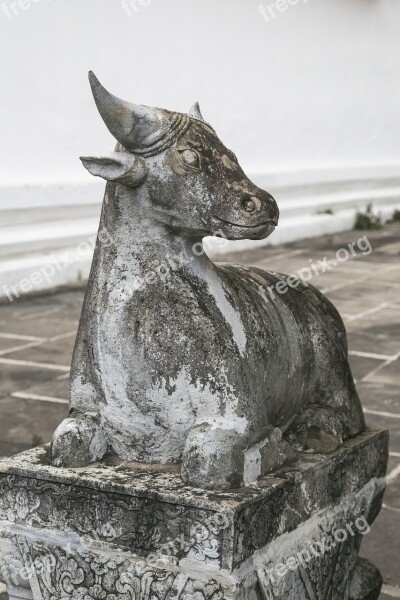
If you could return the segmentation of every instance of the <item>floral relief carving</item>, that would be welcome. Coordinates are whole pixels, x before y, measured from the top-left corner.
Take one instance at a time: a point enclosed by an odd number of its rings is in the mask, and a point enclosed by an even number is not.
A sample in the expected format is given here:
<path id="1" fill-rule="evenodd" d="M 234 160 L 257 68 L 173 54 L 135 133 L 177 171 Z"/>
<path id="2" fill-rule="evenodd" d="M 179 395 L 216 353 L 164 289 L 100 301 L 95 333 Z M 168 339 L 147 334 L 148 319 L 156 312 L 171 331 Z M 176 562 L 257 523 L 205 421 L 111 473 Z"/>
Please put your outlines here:
<path id="1" fill-rule="evenodd" d="M 26 567 L 25 561 L 18 544 L 17 540 L 11 540 L 1 536 L 0 539 L 0 581 L 6 583 L 7 586 L 29 588 L 29 571 Z"/>
<path id="2" fill-rule="evenodd" d="M 43 528 L 52 528 L 67 532 L 69 531 L 101 541 L 113 542 L 130 549 L 141 556 L 152 554 L 168 554 L 178 560 L 185 556 L 204 561 L 219 561 L 224 527 L 212 521 L 213 512 L 180 505 L 176 505 L 110 493 L 96 493 L 92 491 L 65 485 L 55 485 L 45 481 L 11 476 L 0 478 L 0 518 L 10 522 Z"/>
<path id="3" fill-rule="evenodd" d="M 0 479 L 0 518 L 13 522 L 25 522 L 31 526 L 34 513 L 40 505 L 40 497 L 34 492 L 27 489 L 26 485 L 18 485 L 15 477 Z"/>
<path id="4" fill-rule="evenodd" d="M 121 555 L 99 554 L 74 550 L 69 552 L 61 548 L 50 548 L 43 544 L 32 544 L 26 560 L 35 565 L 35 576 L 44 600 L 170 600 L 174 598 L 181 600 L 223 600 L 224 596 L 220 585 L 214 581 L 208 582 L 196 582 L 183 575 L 155 569 Z"/>

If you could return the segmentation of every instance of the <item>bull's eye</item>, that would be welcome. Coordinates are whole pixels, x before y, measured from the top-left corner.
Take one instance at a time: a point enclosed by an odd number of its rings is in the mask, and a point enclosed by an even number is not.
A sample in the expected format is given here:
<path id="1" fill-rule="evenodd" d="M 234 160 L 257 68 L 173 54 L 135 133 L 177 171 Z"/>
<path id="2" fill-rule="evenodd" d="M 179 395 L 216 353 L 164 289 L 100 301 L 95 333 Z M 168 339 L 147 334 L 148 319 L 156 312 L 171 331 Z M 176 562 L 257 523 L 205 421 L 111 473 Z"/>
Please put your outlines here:
<path id="1" fill-rule="evenodd" d="M 200 166 L 200 157 L 197 151 L 189 149 L 185 149 L 185 150 L 180 151 L 180 154 L 182 159 L 185 164 L 191 167 L 195 168 L 199 168 Z"/>
<path id="2" fill-rule="evenodd" d="M 256 204 L 255 200 L 251 198 L 246 198 L 242 203 L 243 207 L 245 211 L 250 213 L 255 211 L 257 207 Z"/>

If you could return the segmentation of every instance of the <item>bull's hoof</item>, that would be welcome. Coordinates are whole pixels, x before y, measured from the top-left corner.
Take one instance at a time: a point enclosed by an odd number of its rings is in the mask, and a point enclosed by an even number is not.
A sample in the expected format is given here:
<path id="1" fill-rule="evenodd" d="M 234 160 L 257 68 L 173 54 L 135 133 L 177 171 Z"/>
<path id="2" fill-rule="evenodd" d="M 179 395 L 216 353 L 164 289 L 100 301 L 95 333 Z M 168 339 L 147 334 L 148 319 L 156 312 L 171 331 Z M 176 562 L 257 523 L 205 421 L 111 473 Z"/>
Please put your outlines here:
<path id="1" fill-rule="evenodd" d="M 104 431 L 93 418 L 87 415 L 76 415 L 76 416 L 65 419 L 56 430 L 54 434 L 51 446 L 51 461 L 54 466 L 61 467 L 69 467 L 73 468 L 82 467 L 102 459 L 107 452 L 107 440 Z"/>
<path id="2" fill-rule="evenodd" d="M 210 424 L 204 423 L 194 427 L 190 432 L 186 441 L 183 457 L 181 472 L 182 478 L 185 483 L 198 487 L 211 489 L 220 488 L 237 488 L 243 483 L 244 460 L 243 445 L 243 437 L 234 430 L 217 428 L 213 429 Z"/>
<path id="3" fill-rule="evenodd" d="M 329 454 L 335 451 L 341 443 L 341 438 L 335 435 L 320 428 L 316 427 L 312 427 L 309 432 L 308 432 L 304 443 L 304 447 L 306 450 L 310 450 L 317 453 Z"/>

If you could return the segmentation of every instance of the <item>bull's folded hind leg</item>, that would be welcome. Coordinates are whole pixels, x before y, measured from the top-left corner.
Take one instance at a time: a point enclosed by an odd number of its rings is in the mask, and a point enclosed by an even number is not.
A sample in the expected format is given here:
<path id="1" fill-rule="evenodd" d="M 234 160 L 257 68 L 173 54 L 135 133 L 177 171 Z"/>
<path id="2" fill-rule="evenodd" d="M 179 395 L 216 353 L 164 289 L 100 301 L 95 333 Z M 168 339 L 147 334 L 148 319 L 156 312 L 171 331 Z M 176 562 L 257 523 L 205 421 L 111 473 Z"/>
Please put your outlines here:
<path id="1" fill-rule="evenodd" d="M 305 310 L 302 317 L 308 317 L 308 328 L 305 339 L 310 344 L 309 353 L 304 355 L 304 362 L 308 365 L 310 377 L 304 380 L 303 396 L 304 396 L 303 410 L 295 419 L 285 436 L 295 447 L 320 452 L 332 452 L 345 440 L 362 432 L 365 428 L 365 423 L 361 403 L 357 393 L 348 360 L 348 346 L 345 326 L 336 308 L 314 286 L 308 286 L 306 293 Z"/>
<path id="2" fill-rule="evenodd" d="M 287 433 L 285 437 L 296 450 L 309 450 L 320 453 L 329 453 L 334 451 L 343 442 L 343 428 L 339 418 L 332 409 L 313 405 L 304 410 L 292 425 Z"/>
<path id="3" fill-rule="evenodd" d="M 315 403 L 310 403 L 297 418 L 291 426 L 285 437 L 295 448 L 327 453 L 333 452 L 343 441 L 360 433 L 365 429 L 365 422 L 361 404 L 348 365 L 342 371 L 346 376 L 345 380 L 340 385 L 331 380 L 330 385 L 331 389 L 327 388 L 324 394 L 320 387 L 315 394 Z"/>

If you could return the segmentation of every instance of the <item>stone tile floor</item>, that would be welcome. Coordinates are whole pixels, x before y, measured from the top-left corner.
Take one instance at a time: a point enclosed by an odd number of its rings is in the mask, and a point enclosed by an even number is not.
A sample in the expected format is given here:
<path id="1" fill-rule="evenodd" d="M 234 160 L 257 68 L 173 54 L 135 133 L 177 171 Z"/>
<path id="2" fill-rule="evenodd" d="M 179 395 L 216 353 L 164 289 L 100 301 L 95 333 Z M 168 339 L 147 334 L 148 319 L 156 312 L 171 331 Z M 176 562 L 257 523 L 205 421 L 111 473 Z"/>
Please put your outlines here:
<path id="1" fill-rule="evenodd" d="M 370 533 L 364 537 L 361 554 L 379 566 L 384 577 L 383 599 L 400 598 L 400 296 L 400 223 L 395 223 L 379 231 L 364 232 L 352 231 L 284 245 L 231 254 L 222 260 L 253 264 L 270 270 L 291 273 L 303 270 L 302 274 L 306 279 L 313 272 L 312 283 L 321 289 L 339 309 L 347 327 L 349 342 L 349 357 L 368 421 L 387 428 L 391 431 L 390 456 L 387 481 L 388 485 L 382 510 Z M 0 455 L 7 456 L 50 440 L 53 431 L 67 413 L 68 372 L 83 296 L 83 288 L 62 290 L 56 293 L 32 297 L 0 306 Z"/>

